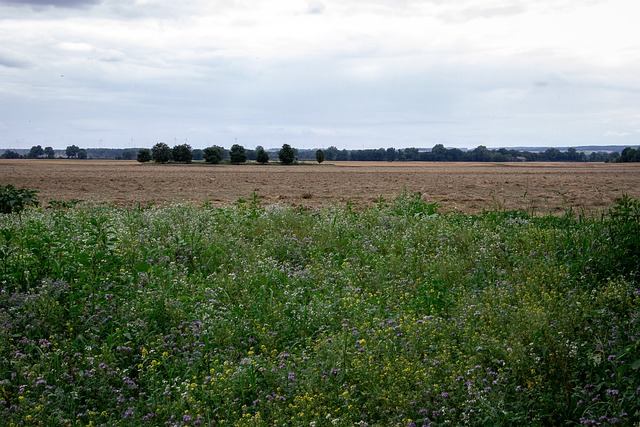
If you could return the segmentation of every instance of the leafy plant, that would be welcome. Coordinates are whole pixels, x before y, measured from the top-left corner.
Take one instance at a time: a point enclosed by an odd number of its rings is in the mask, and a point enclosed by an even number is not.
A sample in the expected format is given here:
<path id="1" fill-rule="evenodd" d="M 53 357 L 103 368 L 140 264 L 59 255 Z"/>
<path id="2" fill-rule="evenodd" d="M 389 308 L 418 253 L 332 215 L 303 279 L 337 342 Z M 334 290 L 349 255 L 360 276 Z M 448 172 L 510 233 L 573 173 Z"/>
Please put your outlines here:
<path id="1" fill-rule="evenodd" d="M 636 280 L 640 279 L 640 202 L 625 195 L 609 210 L 607 221 L 609 237 L 610 252 L 613 258 L 610 261 L 614 269 L 621 274 L 634 276 Z"/>
<path id="2" fill-rule="evenodd" d="M 22 212 L 26 207 L 33 206 L 38 206 L 39 202 L 37 196 L 38 191 L 33 189 L 21 189 L 14 187 L 11 183 L 3 187 L 0 187 L 0 213 L 7 214 L 15 212 L 18 213 Z"/>

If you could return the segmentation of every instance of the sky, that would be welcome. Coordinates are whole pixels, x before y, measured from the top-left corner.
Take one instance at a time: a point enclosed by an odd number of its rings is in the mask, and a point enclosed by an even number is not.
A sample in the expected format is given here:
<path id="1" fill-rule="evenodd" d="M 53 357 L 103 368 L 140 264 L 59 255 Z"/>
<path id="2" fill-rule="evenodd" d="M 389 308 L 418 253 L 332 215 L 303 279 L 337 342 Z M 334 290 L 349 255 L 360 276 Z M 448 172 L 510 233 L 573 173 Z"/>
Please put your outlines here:
<path id="1" fill-rule="evenodd" d="M 86 148 L 150 147 L 159 142 L 202 148 L 213 145 L 276 148 L 285 143 L 297 148 L 342 148 L 431 147 L 437 143 L 449 148 L 605 145 L 636 145 L 640 144 L 640 4 L 635 0 L 71 0 L 0 0 L 0 148 L 29 148 L 35 144 L 61 149 L 73 144 Z"/>

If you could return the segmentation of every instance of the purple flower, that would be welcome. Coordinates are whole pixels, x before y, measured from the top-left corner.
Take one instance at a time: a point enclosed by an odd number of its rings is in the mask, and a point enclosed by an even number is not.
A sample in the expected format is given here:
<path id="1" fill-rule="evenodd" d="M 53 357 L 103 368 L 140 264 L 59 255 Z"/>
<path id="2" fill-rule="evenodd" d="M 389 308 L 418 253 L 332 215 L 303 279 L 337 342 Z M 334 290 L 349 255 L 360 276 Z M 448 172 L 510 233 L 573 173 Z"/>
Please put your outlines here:
<path id="1" fill-rule="evenodd" d="M 191 421 L 192 417 L 189 415 L 183 415 L 183 420 L 184 422 L 188 422 Z"/>
<path id="2" fill-rule="evenodd" d="M 607 394 L 613 395 L 617 395 L 619 394 L 619 390 L 615 389 L 607 389 Z"/>

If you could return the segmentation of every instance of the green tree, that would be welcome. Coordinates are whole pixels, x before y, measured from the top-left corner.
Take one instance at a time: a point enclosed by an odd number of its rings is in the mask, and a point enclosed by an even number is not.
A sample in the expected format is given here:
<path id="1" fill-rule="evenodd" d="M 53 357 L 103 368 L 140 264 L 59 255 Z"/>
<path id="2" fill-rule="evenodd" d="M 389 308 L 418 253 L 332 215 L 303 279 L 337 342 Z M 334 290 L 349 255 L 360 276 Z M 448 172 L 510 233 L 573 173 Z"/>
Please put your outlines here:
<path id="1" fill-rule="evenodd" d="M 390 162 L 392 162 L 396 160 L 396 149 L 392 147 L 386 149 L 386 160 Z"/>
<path id="2" fill-rule="evenodd" d="M 238 164 L 246 162 L 247 157 L 246 152 L 244 147 L 238 144 L 234 144 L 231 148 L 230 153 L 230 162 L 234 164 Z"/>
<path id="3" fill-rule="evenodd" d="M 257 148 L 256 146 L 256 161 L 259 163 L 264 164 L 268 163 L 269 159 L 269 155 L 266 151 L 262 146 L 258 146 Z"/>
<path id="4" fill-rule="evenodd" d="M 121 158 L 124 160 L 132 160 L 136 158 L 137 154 L 135 150 L 133 149 L 126 149 L 122 151 Z"/>
<path id="5" fill-rule="evenodd" d="M 282 148 L 280 149 L 278 154 L 280 160 L 283 164 L 288 165 L 292 164 L 295 160 L 295 152 L 293 148 L 288 144 L 283 144 Z"/>
<path id="6" fill-rule="evenodd" d="M 77 158 L 80 159 L 87 159 L 88 155 L 87 156 L 87 151 L 84 149 L 79 149 L 77 154 Z"/>
<path id="7" fill-rule="evenodd" d="M 184 163 L 191 163 L 193 157 L 192 154 L 192 150 L 191 146 L 185 143 L 186 144 L 182 144 L 174 146 L 172 150 L 172 157 L 175 162 Z"/>
<path id="8" fill-rule="evenodd" d="M 71 145 L 66 148 L 65 153 L 68 159 L 69 158 L 74 158 L 78 156 L 78 151 L 79 153 L 80 149 L 79 147 L 75 145 Z"/>
<path id="9" fill-rule="evenodd" d="M 172 157 L 172 153 L 171 149 L 168 145 L 163 142 L 159 142 L 152 147 L 152 158 L 154 162 L 159 163 L 166 163 L 170 161 Z"/>
<path id="10" fill-rule="evenodd" d="M 324 152 L 323 150 L 319 149 L 315 152 L 316 160 L 319 164 L 323 162 L 325 157 Z"/>
<path id="11" fill-rule="evenodd" d="M 194 161 L 198 161 L 203 160 L 203 150 L 201 149 L 193 149 L 192 152 L 192 156 Z"/>
<path id="12" fill-rule="evenodd" d="M 20 154 L 12 150 L 8 150 L 4 152 L 0 157 L 4 159 L 17 159 L 21 158 Z"/>
<path id="13" fill-rule="evenodd" d="M 620 155 L 619 162 L 634 162 L 637 156 L 637 150 L 631 147 L 627 147 L 622 150 Z"/>
<path id="14" fill-rule="evenodd" d="M 325 159 L 328 161 L 332 161 L 337 160 L 339 150 L 335 146 L 331 146 L 325 150 Z"/>
<path id="15" fill-rule="evenodd" d="M 203 155 L 205 162 L 213 164 L 219 164 L 223 160 L 225 152 L 224 148 L 219 146 L 213 145 L 215 146 L 205 148 L 203 151 Z"/>
<path id="16" fill-rule="evenodd" d="M 28 154 L 27 153 L 27 158 L 34 159 L 38 158 L 44 155 L 44 151 L 42 147 L 39 145 L 35 146 L 32 146 Z"/>
<path id="17" fill-rule="evenodd" d="M 49 146 L 44 148 L 44 154 L 47 159 L 54 159 L 55 157 L 55 152 L 53 148 Z"/>
<path id="18" fill-rule="evenodd" d="M 138 151 L 137 157 L 137 161 L 141 163 L 143 163 L 148 162 L 152 160 L 152 157 L 149 149 L 143 148 Z"/>

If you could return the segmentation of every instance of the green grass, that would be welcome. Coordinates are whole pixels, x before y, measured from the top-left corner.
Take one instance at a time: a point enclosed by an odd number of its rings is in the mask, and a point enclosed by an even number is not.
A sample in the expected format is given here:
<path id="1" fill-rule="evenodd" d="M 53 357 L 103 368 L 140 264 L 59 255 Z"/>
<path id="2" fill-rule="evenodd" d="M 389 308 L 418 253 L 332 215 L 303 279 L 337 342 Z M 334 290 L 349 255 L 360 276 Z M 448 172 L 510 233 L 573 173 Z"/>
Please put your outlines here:
<path id="1" fill-rule="evenodd" d="M 0 217 L 0 419 L 3 425 L 157 425 L 161 426 L 222 425 L 360 426 L 397 425 L 632 425 L 640 420 L 640 286 L 638 280 L 640 221 L 638 201 L 625 198 L 601 218 L 534 216 L 524 212 L 486 212 L 480 215 L 438 214 L 438 205 L 404 193 L 392 201 L 379 200 L 375 207 L 357 212 L 347 206 L 316 211 L 261 206 L 256 197 L 224 208 L 181 206 L 132 210 L 107 206 L 61 206 L 57 209 L 36 208 Z"/>

